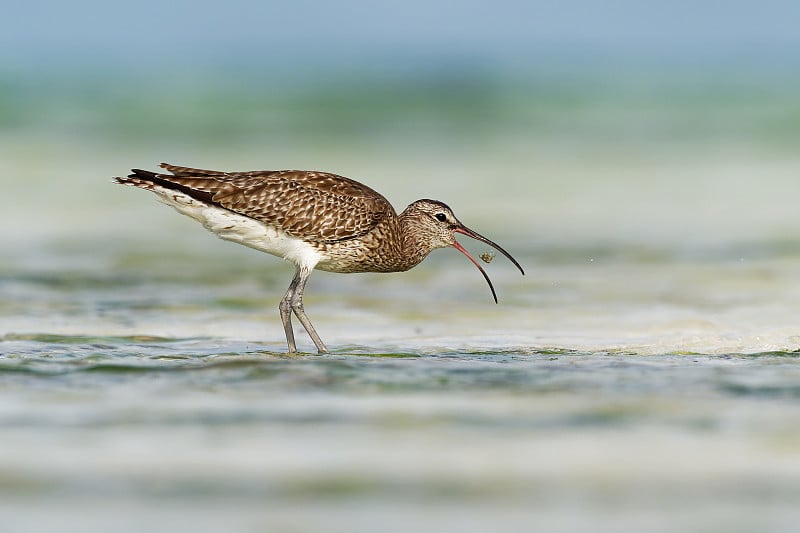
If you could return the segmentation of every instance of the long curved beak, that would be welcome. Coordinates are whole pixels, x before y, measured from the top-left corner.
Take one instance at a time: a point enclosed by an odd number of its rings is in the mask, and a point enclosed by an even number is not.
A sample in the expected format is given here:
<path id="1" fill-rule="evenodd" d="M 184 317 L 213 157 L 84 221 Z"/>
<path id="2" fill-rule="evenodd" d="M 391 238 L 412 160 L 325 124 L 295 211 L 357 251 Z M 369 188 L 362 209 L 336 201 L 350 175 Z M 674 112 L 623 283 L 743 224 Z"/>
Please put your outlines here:
<path id="1" fill-rule="evenodd" d="M 453 228 L 454 233 L 459 233 L 484 243 L 494 248 L 508 258 L 518 269 L 524 275 L 524 271 L 518 262 L 507 252 L 501 247 L 489 239 L 462 225 Z M 468 257 L 473 264 L 479 269 L 489 286 L 495 303 L 498 303 L 496 292 L 490 279 L 485 271 L 480 265 L 467 251 L 464 247 L 454 240 L 453 246 L 459 251 Z"/>

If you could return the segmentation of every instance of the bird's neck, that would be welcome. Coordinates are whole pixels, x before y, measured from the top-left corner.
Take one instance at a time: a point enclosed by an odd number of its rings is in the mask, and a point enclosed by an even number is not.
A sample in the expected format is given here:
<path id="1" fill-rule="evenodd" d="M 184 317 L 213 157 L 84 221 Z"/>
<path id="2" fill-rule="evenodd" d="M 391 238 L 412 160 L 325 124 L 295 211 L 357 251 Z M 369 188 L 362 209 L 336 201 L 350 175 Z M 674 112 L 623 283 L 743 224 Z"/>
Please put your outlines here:
<path id="1" fill-rule="evenodd" d="M 399 241 L 403 252 L 399 255 L 401 264 L 398 265 L 398 269 L 403 271 L 408 270 L 419 264 L 433 249 L 430 245 L 430 240 L 423 234 L 419 232 L 414 222 L 414 218 L 403 212 L 398 218 L 398 225 Z"/>

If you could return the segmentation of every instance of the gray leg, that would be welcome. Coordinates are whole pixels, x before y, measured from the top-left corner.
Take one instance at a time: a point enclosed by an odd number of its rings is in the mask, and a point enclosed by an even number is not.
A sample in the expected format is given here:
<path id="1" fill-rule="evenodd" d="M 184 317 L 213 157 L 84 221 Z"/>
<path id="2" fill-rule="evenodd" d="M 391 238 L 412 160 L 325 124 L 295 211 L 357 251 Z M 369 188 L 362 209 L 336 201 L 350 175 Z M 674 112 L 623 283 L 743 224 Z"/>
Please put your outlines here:
<path id="1" fill-rule="evenodd" d="M 285 332 L 289 353 L 294 353 L 297 351 L 291 321 L 291 304 L 295 291 L 300 280 L 300 270 L 298 267 L 286 293 L 279 305 L 279 309 L 281 318 Z"/>
<path id="2" fill-rule="evenodd" d="M 293 284 L 295 286 L 291 296 L 290 303 L 291 308 L 311 338 L 320 353 L 326 353 L 328 350 L 315 330 L 304 310 L 302 299 L 306 283 L 311 271 L 304 267 L 300 267 L 297 272 L 295 278 L 290 286 L 290 292 Z M 292 346 L 293 342 L 290 345 L 290 352 Z M 287 331 L 291 331 L 291 326 Z M 287 342 L 288 340 L 288 332 L 287 334 Z"/>

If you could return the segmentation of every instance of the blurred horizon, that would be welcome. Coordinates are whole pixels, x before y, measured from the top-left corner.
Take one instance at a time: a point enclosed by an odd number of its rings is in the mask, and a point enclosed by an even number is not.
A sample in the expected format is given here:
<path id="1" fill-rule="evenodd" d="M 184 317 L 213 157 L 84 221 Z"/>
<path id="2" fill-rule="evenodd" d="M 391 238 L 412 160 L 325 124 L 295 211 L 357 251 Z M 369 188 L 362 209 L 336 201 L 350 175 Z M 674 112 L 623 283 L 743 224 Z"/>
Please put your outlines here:
<path id="1" fill-rule="evenodd" d="M 800 87 L 800 33 L 794 28 L 800 6 L 787 0 L 760 2 L 640 2 L 620 0 L 599 3 L 567 2 L 409 2 L 375 5 L 364 0 L 332 4 L 305 1 L 289 3 L 234 1 L 223 7 L 207 2 L 144 2 L 112 6 L 93 0 L 65 4 L 48 0 L 8 5 L 0 29 L 0 135 L 25 133 L 130 142 L 141 139 L 204 141 L 236 143 L 263 135 L 267 139 L 349 136 L 357 142 L 387 136 L 413 142 L 429 135 L 434 142 L 515 135 L 599 141 L 677 140 L 744 138 L 760 144 L 784 141 L 800 132 L 800 112 L 796 96 Z"/>
<path id="2" fill-rule="evenodd" d="M 595 3 L 575 1 L 499 2 L 391 2 L 378 5 L 362 0 L 334 4 L 306 1 L 282 3 L 235 0 L 222 7 L 209 2 L 143 2 L 111 6 L 96 0 L 69 3 L 46 0 L 8 5 L 0 29 L 0 128 L 4 134 L 36 125 L 73 128 L 72 135 L 165 135 L 215 135 L 220 142 L 230 135 L 246 136 L 276 130 L 292 134 L 291 120 L 299 121 L 298 134 L 328 133 L 338 123 L 350 134 L 364 122 L 369 135 L 410 112 L 426 127 L 426 117 L 453 122 L 453 127 L 440 133 L 458 135 L 482 122 L 501 129 L 508 120 L 525 134 L 528 128 L 549 133 L 548 127 L 580 116 L 606 110 L 603 136 L 620 132 L 613 113 L 625 113 L 626 106 L 646 114 L 637 135 L 661 126 L 649 111 L 683 114 L 698 113 L 700 117 L 675 135 L 690 135 L 692 126 L 702 130 L 708 112 L 713 126 L 729 113 L 728 125 L 747 131 L 750 117 L 757 132 L 764 132 L 764 114 L 790 114 L 765 125 L 796 135 L 800 121 L 795 95 L 800 84 L 800 32 L 795 31 L 800 5 L 788 0 L 716 2 L 663 2 L 623 0 Z M 183 122 L 186 128 L 162 132 L 166 121 Z M 408 127 L 402 134 L 413 139 L 420 132 Z M 578 137 L 587 132 L 579 127 L 569 131 Z M 713 127 L 709 135 L 725 133 Z M 145 119 L 156 119 L 149 129 Z"/>

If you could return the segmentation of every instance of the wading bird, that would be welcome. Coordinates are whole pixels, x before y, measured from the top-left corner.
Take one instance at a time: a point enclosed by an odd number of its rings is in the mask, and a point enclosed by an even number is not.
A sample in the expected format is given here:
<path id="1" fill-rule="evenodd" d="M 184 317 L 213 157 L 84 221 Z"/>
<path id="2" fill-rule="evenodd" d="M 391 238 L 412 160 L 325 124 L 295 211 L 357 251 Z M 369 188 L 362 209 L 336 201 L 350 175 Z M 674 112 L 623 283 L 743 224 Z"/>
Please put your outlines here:
<path id="1" fill-rule="evenodd" d="M 490 279 L 482 267 L 455 239 L 456 232 L 490 245 L 503 254 L 525 275 L 518 262 L 500 246 L 463 225 L 448 206 L 436 200 L 423 199 L 413 202 L 399 215 L 382 195 L 355 180 L 325 172 L 295 170 L 227 172 L 189 168 L 162 163 L 161 167 L 170 173 L 158 173 L 134 168 L 128 177 L 116 177 L 114 182 L 153 191 L 166 204 L 201 223 L 205 228 L 220 237 L 282 258 L 296 265 L 295 274 L 279 307 L 289 352 L 297 352 L 291 319 L 292 312 L 298 318 L 320 353 L 328 351 L 305 313 L 302 299 L 307 280 L 313 269 L 342 273 L 407 271 L 417 265 L 434 249 L 452 246 L 467 256 L 486 279 L 496 304 L 497 297 Z"/>

